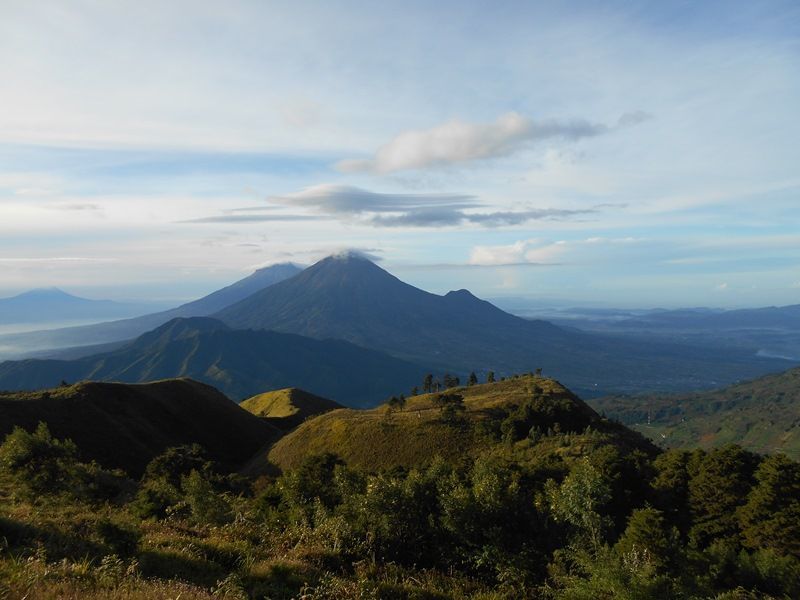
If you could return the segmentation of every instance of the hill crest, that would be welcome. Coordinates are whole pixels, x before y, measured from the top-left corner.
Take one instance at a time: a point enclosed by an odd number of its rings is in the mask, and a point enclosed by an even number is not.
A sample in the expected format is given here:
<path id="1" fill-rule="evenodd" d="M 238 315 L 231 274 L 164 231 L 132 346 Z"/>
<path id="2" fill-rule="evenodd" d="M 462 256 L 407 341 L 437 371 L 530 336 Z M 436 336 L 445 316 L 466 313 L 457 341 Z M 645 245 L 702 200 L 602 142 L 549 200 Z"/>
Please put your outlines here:
<path id="1" fill-rule="evenodd" d="M 168 447 L 196 443 L 202 445 L 209 457 L 232 469 L 237 468 L 268 442 L 276 440 L 280 435 L 277 429 L 240 408 L 213 387 L 188 379 L 172 379 L 143 384 L 86 382 L 35 392 L 0 393 L 0 439 L 17 425 L 31 431 L 41 422 L 45 422 L 55 437 L 73 439 L 88 460 L 95 460 L 105 467 L 122 468 L 132 475 L 141 474 L 148 462 Z"/>
<path id="2" fill-rule="evenodd" d="M 450 389 L 441 393 L 425 394 L 408 398 L 400 411 L 385 405 L 369 410 L 339 409 L 309 419 L 275 443 L 266 456 L 256 456 L 246 467 L 246 472 L 259 472 L 272 463 L 283 469 L 295 468 L 311 455 L 331 452 L 338 455 L 350 466 L 371 471 L 400 467 L 407 468 L 424 465 L 438 457 L 457 463 L 471 461 L 484 452 L 513 453 L 519 461 L 529 456 L 551 453 L 566 460 L 572 459 L 565 452 L 590 452 L 592 448 L 610 442 L 628 451 L 636 449 L 655 453 L 655 447 L 641 435 L 604 418 L 557 381 L 533 376 L 521 376 L 498 382 Z M 463 411 L 457 410 L 451 418 L 445 408 L 447 400 L 463 397 Z M 570 444 L 561 444 L 563 434 L 574 438 Z"/>
<path id="3" fill-rule="evenodd" d="M 290 430 L 309 418 L 335 409 L 344 408 L 341 404 L 295 387 L 290 387 L 277 390 L 268 391 L 249 398 L 240 403 L 240 406 L 252 414 L 266 420 L 282 430 Z"/>

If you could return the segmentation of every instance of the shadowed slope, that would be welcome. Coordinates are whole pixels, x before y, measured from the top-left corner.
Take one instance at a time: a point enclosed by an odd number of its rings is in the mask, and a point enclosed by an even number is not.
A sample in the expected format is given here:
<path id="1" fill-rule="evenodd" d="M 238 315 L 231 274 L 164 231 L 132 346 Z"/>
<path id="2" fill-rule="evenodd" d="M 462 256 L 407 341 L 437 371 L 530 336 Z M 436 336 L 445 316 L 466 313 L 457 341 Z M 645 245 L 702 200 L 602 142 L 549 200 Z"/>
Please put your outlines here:
<path id="1" fill-rule="evenodd" d="M 333 398 L 354 406 L 372 405 L 421 381 L 425 372 L 422 368 L 379 352 L 362 348 L 341 340 L 318 340 L 296 335 L 266 331 L 232 330 L 218 320 L 202 317 L 175 319 L 115 351 L 72 361 L 42 360 L 9 361 L 0 364 L 0 389 L 38 389 L 58 385 L 62 380 L 73 381 L 86 379 L 112 381 L 141 382 L 174 377 L 190 377 L 213 385 L 237 401 L 267 389 L 301 386 L 325 397 Z"/>
<path id="2" fill-rule="evenodd" d="M 266 443 L 276 440 L 281 434 L 275 428 L 242 409 L 212 387 L 190 380 L 167 380 L 141 385 L 89 382 L 42 392 L 10 393 L 0 394 L 0 436 L 7 434 L 17 425 L 31 431 L 40 422 L 46 422 L 55 438 L 72 438 L 87 459 L 95 460 L 106 467 L 119 467 L 134 475 L 140 474 L 149 461 L 170 446 L 197 443 L 204 447 L 209 457 L 235 469 Z"/>

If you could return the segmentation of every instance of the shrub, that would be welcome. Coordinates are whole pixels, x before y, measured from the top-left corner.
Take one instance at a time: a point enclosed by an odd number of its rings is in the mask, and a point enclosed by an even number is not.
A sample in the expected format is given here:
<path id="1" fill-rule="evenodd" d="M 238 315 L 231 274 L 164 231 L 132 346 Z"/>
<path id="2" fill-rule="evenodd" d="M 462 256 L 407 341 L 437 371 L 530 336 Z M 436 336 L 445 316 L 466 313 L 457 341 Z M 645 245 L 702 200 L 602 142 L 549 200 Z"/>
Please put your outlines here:
<path id="1" fill-rule="evenodd" d="M 116 498 L 129 488 L 127 476 L 120 471 L 108 471 L 93 463 L 79 462 L 77 446 L 70 440 L 59 440 L 53 437 L 45 423 L 39 423 L 36 429 L 30 433 L 16 426 L 0 447 L 0 464 L 13 478 L 17 489 L 25 496 L 33 499 L 42 496 L 65 494 L 84 500 Z"/>

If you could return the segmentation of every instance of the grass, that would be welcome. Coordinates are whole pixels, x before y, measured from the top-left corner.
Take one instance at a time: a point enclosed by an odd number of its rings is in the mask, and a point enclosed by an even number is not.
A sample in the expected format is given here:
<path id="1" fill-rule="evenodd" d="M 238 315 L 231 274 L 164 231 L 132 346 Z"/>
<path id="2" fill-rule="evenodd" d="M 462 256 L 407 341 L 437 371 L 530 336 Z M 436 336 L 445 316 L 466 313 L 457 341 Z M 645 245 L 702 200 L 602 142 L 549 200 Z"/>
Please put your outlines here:
<path id="1" fill-rule="evenodd" d="M 298 388 L 285 388 L 278 390 L 270 391 L 249 398 L 240 403 L 241 407 L 256 416 L 266 419 L 272 424 L 285 431 L 293 428 L 308 418 L 320 414 L 343 407 L 334 401 L 310 393 Z"/>
<path id="2" fill-rule="evenodd" d="M 483 585 L 456 575 L 402 568 L 392 565 L 344 564 L 323 535 L 304 527 L 290 527 L 280 530 L 267 527 L 244 499 L 236 500 L 239 518 L 224 526 L 201 525 L 176 518 L 140 521 L 124 505 L 88 504 L 56 498 L 29 502 L 10 495 L 11 483 L 0 473 L 0 566 L 0 598 L 11 600 L 87 599 L 92 600 L 197 600 L 254 598 L 324 600 L 347 598 L 407 598 L 434 599 L 499 598 Z M 135 534 L 133 546 L 126 542 L 123 553 L 108 532 L 108 522 Z"/>
<path id="3" fill-rule="evenodd" d="M 494 448 L 506 454 L 558 453 L 562 447 L 554 435 L 536 444 L 524 439 L 510 445 L 497 437 L 500 421 L 532 398 L 542 398 L 549 403 L 563 403 L 568 412 L 582 415 L 595 431 L 617 438 L 619 442 L 635 446 L 648 446 L 644 441 L 602 418 L 557 381 L 531 376 L 523 376 L 496 383 L 454 388 L 443 393 L 462 395 L 466 411 L 450 423 L 444 418 L 435 394 L 424 394 L 408 398 L 403 410 L 393 411 L 386 405 L 367 410 L 340 409 L 309 419 L 274 445 L 266 456 L 258 456 L 245 468 L 246 472 L 257 472 L 270 462 L 285 470 L 297 467 L 309 455 L 333 452 L 351 466 L 372 471 L 397 467 L 411 467 L 425 464 L 438 456 L 454 464 L 470 462 L 475 456 Z M 573 439 L 569 445 L 573 450 L 591 446 L 597 436 L 587 435 L 584 441 Z"/>

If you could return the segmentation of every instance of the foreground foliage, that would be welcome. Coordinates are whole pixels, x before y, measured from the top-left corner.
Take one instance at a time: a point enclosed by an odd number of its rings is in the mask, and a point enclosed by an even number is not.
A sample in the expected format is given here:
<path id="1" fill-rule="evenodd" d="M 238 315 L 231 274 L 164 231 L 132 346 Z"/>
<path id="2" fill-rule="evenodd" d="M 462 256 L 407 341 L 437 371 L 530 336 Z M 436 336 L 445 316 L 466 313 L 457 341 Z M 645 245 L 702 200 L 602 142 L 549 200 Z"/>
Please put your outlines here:
<path id="1" fill-rule="evenodd" d="M 81 461 L 80 450 L 72 442 L 55 439 L 43 424 L 31 432 L 15 429 L 0 447 L 0 598 L 169 598 L 374 599 L 659 598 L 795 598 L 800 596 L 800 465 L 781 455 L 761 457 L 733 445 L 708 451 L 671 451 L 655 454 L 617 447 L 598 434 L 574 432 L 586 426 L 581 416 L 545 409 L 534 402 L 503 416 L 496 434 L 504 446 L 493 446 L 467 463 L 435 458 L 423 465 L 371 471 L 352 468 L 331 452 L 312 456 L 282 474 L 246 480 L 207 460 L 200 446 L 173 447 L 152 461 L 139 480 Z M 464 424 L 444 406 L 438 417 L 455 431 Z M 573 444 L 592 452 L 567 452 Z"/>

